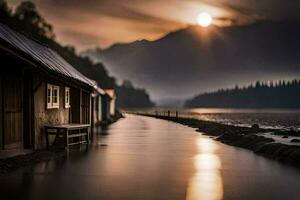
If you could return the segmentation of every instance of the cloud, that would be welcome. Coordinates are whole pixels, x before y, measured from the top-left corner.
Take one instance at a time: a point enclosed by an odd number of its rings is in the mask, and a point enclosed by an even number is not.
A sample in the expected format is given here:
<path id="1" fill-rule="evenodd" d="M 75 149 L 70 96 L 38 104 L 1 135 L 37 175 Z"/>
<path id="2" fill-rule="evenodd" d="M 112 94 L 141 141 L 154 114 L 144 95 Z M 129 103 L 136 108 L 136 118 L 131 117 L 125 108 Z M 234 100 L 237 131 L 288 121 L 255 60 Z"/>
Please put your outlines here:
<path id="1" fill-rule="evenodd" d="M 221 25 L 229 25 L 247 23 L 253 20 L 266 19 L 277 19 L 298 18 L 298 12 L 300 9 L 300 2 L 291 0 L 261 0 L 259 1 L 247 0 L 156 0 L 140 1 L 142 0 L 57 0 L 31 0 L 36 3 L 41 12 L 49 22 L 53 24 L 58 40 L 64 44 L 71 43 L 81 50 L 90 47 L 98 46 L 105 47 L 109 46 L 117 42 L 130 42 L 135 40 L 144 39 L 153 40 L 163 36 L 167 33 L 194 23 L 198 14 L 203 11 L 209 12 L 215 19 L 216 24 Z M 12 5 L 16 5 L 22 0 L 12 0 L 8 2 Z M 83 37 L 89 37 L 84 41 Z"/>

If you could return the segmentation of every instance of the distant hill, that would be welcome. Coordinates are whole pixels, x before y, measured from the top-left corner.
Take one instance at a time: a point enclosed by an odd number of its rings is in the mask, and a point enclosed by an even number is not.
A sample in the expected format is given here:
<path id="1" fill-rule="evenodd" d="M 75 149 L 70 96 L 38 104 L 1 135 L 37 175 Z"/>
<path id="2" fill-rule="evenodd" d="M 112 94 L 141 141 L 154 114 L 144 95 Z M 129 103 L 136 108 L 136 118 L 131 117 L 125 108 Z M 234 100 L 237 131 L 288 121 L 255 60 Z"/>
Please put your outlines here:
<path id="1" fill-rule="evenodd" d="M 151 101 L 151 100 L 149 96 L 145 90 L 143 89 L 134 88 L 131 83 L 130 81 L 124 81 L 124 82 L 121 86 L 117 87 L 116 91 L 118 95 L 118 99 L 120 99 L 123 101 L 117 100 L 117 106 L 121 108 L 141 108 L 152 107 L 156 105 Z"/>
<path id="2" fill-rule="evenodd" d="M 248 84 L 255 80 L 266 80 L 289 79 L 299 77 L 300 73 L 300 21 L 275 22 L 269 21 L 261 21 L 255 23 L 241 26 L 223 27 L 217 27 L 213 26 L 207 29 L 196 26 L 188 27 L 184 29 L 173 32 L 158 40 L 154 41 L 148 41 L 144 40 L 126 44 L 117 44 L 107 49 L 93 49 L 85 52 L 85 55 L 89 55 L 95 60 L 103 62 L 111 74 L 120 79 L 128 79 L 142 87 L 146 87 L 154 99 L 158 100 L 167 97 L 171 97 L 182 99 L 196 94 L 200 92 L 210 91 L 223 87 L 232 87 L 236 83 L 243 84 Z"/>
<path id="3" fill-rule="evenodd" d="M 200 94 L 185 102 L 185 107 L 207 107 L 230 108 L 300 108 L 300 80 L 294 80 L 289 82 L 281 81 L 276 84 L 271 83 L 267 84 L 257 82 L 255 86 L 251 85 L 247 87 L 242 88 L 237 86 L 233 89 L 222 89 L 215 92 L 207 93 Z"/>

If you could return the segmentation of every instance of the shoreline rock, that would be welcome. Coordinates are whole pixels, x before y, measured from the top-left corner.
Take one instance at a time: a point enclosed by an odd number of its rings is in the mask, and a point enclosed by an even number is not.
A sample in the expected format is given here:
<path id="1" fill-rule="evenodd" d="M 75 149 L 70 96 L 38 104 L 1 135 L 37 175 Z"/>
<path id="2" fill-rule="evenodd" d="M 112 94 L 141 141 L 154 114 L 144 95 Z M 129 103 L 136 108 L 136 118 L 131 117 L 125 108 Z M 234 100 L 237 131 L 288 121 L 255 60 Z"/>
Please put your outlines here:
<path id="1" fill-rule="evenodd" d="M 274 132 L 273 131 L 273 135 L 287 136 L 300 137 L 300 132 L 295 130 L 278 130 Z"/>
<path id="2" fill-rule="evenodd" d="M 300 143 L 300 139 L 293 139 L 289 142 L 294 143 Z"/>

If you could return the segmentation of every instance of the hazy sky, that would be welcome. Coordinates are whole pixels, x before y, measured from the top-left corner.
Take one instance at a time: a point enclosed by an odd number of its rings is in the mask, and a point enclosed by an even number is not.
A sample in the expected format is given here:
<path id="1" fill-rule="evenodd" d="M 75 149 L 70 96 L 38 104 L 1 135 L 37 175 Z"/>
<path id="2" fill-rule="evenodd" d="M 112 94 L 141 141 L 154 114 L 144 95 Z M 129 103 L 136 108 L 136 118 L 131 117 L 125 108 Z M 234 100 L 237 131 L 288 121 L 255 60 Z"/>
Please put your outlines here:
<path id="1" fill-rule="evenodd" d="M 142 39 L 154 40 L 169 32 L 183 27 L 189 24 L 195 24 L 197 15 L 202 12 L 209 12 L 215 19 L 215 23 L 221 25 L 228 24 L 228 22 L 241 23 L 245 23 L 254 20 L 267 18 L 278 19 L 293 18 L 297 17 L 300 7 L 300 1 L 296 0 L 33 0 L 36 4 L 42 14 L 50 23 L 54 25 L 54 30 L 59 41 L 65 44 L 71 44 L 82 50 L 86 48 L 98 46 L 105 48 L 116 42 L 129 42 Z M 14 6 L 18 4 L 21 0 L 8 0 L 9 4 Z"/>

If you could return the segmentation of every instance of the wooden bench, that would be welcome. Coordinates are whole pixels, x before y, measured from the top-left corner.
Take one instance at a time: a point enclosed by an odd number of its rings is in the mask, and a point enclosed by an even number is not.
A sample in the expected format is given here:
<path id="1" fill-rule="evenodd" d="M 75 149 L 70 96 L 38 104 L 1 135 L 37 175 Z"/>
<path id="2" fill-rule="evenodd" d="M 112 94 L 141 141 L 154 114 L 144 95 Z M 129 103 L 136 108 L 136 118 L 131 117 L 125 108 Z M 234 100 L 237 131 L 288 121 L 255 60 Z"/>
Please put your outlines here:
<path id="1" fill-rule="evenodd" d="M 90 142 L 90 125 L 88 124 L 64 124 L 62 125 L 48 125 L 44 127 L 45 135 L 46 133 L 46 139 L 47 149 L 49 149 L 49 136 L 51 135 L 55 135 L 55 137 L 54 141 L 52 145 L 56 144 L 57 139 L 62 136 L 64 139 L 64 145 L 66 149 L 69 149 L 69 146 L 73 145 L 82 144 L 87 144 L 87 146 Z M 72 138 L 78 138 L 78 140 L 74 142 L 70 142 L 71 137 Z"/>

